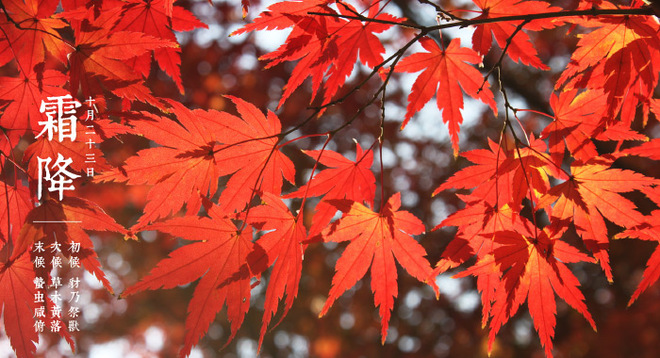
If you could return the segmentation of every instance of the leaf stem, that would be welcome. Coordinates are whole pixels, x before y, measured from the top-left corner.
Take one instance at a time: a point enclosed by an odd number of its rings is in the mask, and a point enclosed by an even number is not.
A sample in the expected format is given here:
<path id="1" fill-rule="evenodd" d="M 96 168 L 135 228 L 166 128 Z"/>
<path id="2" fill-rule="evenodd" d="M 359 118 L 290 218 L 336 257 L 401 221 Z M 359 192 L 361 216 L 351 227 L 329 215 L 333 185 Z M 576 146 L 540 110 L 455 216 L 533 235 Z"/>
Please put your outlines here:
<path id="1" fill-rule="evenodd" d="M 294 138 L 282 144 L 278 145 L 278 148 L 281 148 L 296 141 L 308 138 L 318 137 L 325 136 L 329 136 L 330 133 L 328 132 L 324 133 L 319 133 L 306 135 Z"/>

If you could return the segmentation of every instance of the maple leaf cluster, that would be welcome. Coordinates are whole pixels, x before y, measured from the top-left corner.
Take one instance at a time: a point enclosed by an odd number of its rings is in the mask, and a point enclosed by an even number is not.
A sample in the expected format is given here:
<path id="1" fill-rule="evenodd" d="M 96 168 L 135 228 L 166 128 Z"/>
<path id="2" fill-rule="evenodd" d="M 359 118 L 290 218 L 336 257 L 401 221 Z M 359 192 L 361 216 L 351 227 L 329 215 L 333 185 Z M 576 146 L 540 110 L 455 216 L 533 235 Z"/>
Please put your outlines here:
<path id="1" fill-rule="evenodd" d="M 648 173 L 619 167 L 628 156 L 660 160 L 658 139 L 647 136 L 653 118 L 660 118 L 660 104 L 653 98 L 660 64 L 660 25 L 639 0 L 625 7 L 605 1 L 580 1 L 576 8 L 566 9 L 541 1 L 476 1 L 468 12 L 437 7 L 439 25 L 424 26 L 390 13 L 387 1 L 284 1 L 273 4 L 231 35 L 290 29 L 282 46 L 260 57 L 267 69 L 286 62 L 294 63 L 276 107 L 285 108 L 310 77 L 309 117 L 295 124 L 238 96 L 223 97 L 234 106 L 226 110 L 189 109 L 179 100 L 161 97 L 147 84 L 154 71 L 163 72 L 182 96 L 181 48 L 174 33 L 208 27 L 189 11 L 169 0 L 41 1 L 3 0 L 0 22 L 0 131 L 0 305 L 6 334 L 18 357 L 35 357 L 38 335 L 33 328 L 34 294 L 48 292 L 34 288 L 34 277 L 52 277 L 50 270 L 34 268 L 33 245 L 80 244 L 82 266 L 112 294 L 114 290 L 102 267 L 88 232 L 113 233 L 115 238 L 137 239 L 140 232 L 155 231 L 185 240 L 145 276 L 119 294 L 123 299 L 146 290 L 169 289 L 199 280 L 189 301 L 181 357 L 189 354 L 224 308 L 231 328 L 227 344 L 236 336 L 250 308 L 252 289 L 267 276 L 259 349 L 268 330 L 282 321 L 298 296 L 306 249 L 319 243 L 347 243 L 336 263 L 328 297 L 318 315 L 326 315 L 337 300 L 369 273 L 371 289 L 380 318 L 381 342 L 385 343 L 399 283 L 398 266 L 439 295 L 436 275 L 468 263 L 455 277 L 475 276 L 482 303 L 482 324 L 489 327 L 489 351 L 499 330 L 526 304 L 547 356 L 552 356 L 558 296 L 596 328 L 570 263 L 598 263 L 609 281 L 614 280 L 609 255 L 610 239 L 632 238 L 660 243 L 660 181 Z M 416 115 L 435 96 L 442 121 L 447 126 L 453 152 L 471 163 L 437 186 L 434 196 L 453 189 L 465 205 L 434 228 L 457 227 L 456 235 L 433 268 L 416 237 L 426 232 L 427 224 L 402 207 L 401 193 L 384 190 L 382 161 L 388 85 L 406 76 L 413 79 L 400 130 L 416 122 Z M 70 170 L 83 175 L 84 152 L 93 152 L 99 173 L 83 183 L 99 190 L 115 183 L 149 188 L 140 217 L 121 226 L 80 188 L 66 193 L 62 199 L 47 194 L 39 200 L 34 193 L 42 180 L 36 158 L 61 154 L 74 160 Z M 548 99 L 552 114 L 512 106 L 502 81 L 508 61 L 538 71 L 551 70 L 533 41 L 540 33 L 562 27 L 577 34 L 577 45 Z M 87 143 L 46 140 L 42 133 L 40 104 L 45 98 L 69 94 L 82 102 L 92 97 L 100 109 L 91 140 L 102 145 L 87 149 Z M 491 120 L 503 123 L 498 138 L 488 139 L 484 149 L 459 151 L 465 94 L 489 107 Z M 365 107 L 381 99 L 380 133 L 367 146 L 356 143 L 354 159 L 328 148 L 335 138 L 361 119 Z M 294 138 L 295 133 L 374 81 L 379 81 L 367 104 L 332 129 Z M 117 157 L 102 150 L 105 143 L 134 136 L 150 141 L 149 147 Z M 660 278 L 660 248 L 658 244 L 630 303 Z M 444 37 L 443 28 L 473 26 L 472 46 Z M 306 172 L 291 157 L 310 157 L 314 164 L 302 185 L 295 175 Z M 641 192 L 656 209 L 646 214 L 627 193 Z M 294 152 L 294 145 L 310 137 L 327 138 L 321 145 Z M 526 128 L 523 114 L 548 122 L 537 134 Z M 403 41 L 394 49 L 386 34 L 397 30 Z M 75 349 L 74 339 L 63 330 L 59 333 Z M 251 2 L 242 0 L 242 15 L 246 16 Z M 498 58 L 482 70 L 486 56 Z M 352 79 L 358 71 L 366 75 L 359 82 Z M 374 172 L 374 153 L 382 166 Z M 57 254 L 47 249 L 47 262 Z M 78 114 L 93 109 L 83 104 Z M 566 240 L 573 232 L 580 240 Z"/>

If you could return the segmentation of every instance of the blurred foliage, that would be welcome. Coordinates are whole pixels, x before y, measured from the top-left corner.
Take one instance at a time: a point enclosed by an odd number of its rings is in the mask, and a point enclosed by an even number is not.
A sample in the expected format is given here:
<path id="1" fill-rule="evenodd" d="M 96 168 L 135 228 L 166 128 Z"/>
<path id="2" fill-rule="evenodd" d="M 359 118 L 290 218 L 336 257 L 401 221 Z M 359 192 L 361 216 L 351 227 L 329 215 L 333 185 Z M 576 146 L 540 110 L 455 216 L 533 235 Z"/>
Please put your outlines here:
<path id="1" fill-rule="evenodd" d="M 260 355 L 264 357 L 312 356 L 321 357 L 481 357 L 487 356 L 487 330 L 481 328 L 479 297 L 473 279 L 450 279 L 451 273 L 438 277 L 441 295 L 437 301 L 431 289 L 404 274 L 399 274 L 399 292 L 385 345 L 380 344 L 379 321 L 367 278 L 339 299 L 325 318 L 317 318 L 329 290 L 335 262 L 343 249 L 343 245 L 313 244 L 306 250 L 299 295 L 287 317 L 267 335 Z M 280 32 L 227 36 L 255 16 L 263 4 L 253 0 L 247 20 L 242 18 L 239 0 L 231 1 L 180 1 L 176 3 L 190 9 L 211 29 L 180 34 L 184 96 L 182 101 L 187 107 L 235 111 L 224 95 L 243 97 L 261 109 L 275 109 L 292 67 L 285 64 L 266 69 L 257 59 L 284 40 Z M 586 321 L 563 302 L 558 302 L 555 354 L 559 357 L 656 357 L 660 349 L 660 285 L 652 286 L 630 309 L 625 306 L 640 279 L 653 244 L 630 240 L 613 241 L 610 250 L 615 282 L 609 284 L 596 264 L 572 265 L 599 331 L 593 332 Z M 395 77 L 387 92 L 383 183 L 386 192 L 402 192 L 403 209 L 413 212 L 431 229 L 461 205 L 455 195 L 446 192 L 432 198 L 432 190 L 467 163 L 463 158 L 454 158 L 444 124 L 433 110 L 416 117 L 405 131 L 399 131 L 409 89 L 405 77 Z M 192 294 L 192 285 L 175 289 L 144 292 L 119 301 L 90 280 L 86 280 L 89 295 L 78 343 L 78 356 L 89 356 L 99 344 L 143 356 L 175 357 L 183 341 L 186 307 Z M 547 101 L 555 80 L 575 45 L 576 37 L 559 28 L 541 33 L 535 40 L 542 60 L 553 68 L 546 73 L 505 61 L 503 82 L 519 106 L 550 113 Z M 120 292 L 143 276 L 182 242 L 166 235 L 148 232 L 139 234 L 140 241 L 124 241 L 112 236 L 93 236 L 96 248 L 116 292 Z M 253 288 L 252 308 L 236 339 L 223 349 L 230 329 L 222 311 L 193 352 L 210 358 L 254 355 L 262 316 L 264 282 Z M 148 189 L 144 187 L 109 184 L 82 188 L 81 196 L 100 204 L 121 224 L 130 227 L 140 217 Z M 543 357 L 543 352 L 527 311 L 523 309 L 497 337 L 491 357 Z M 376 79 L 290 136 L 320 133 L 337 126 L 363 106 L 380 83 Z M 355 141 L 369 148 L 379 133 L 380 107 L 372 104 L 358 120 L 332 140 L 329 148 L 351 156 Z M 497 139 L 502 122 L 473 102 L 467 102 L 465 111 L 473 119 L 462 128 L 461 149 L 485 148 L 486 138 Z M 301 122 L 309 115 L 310 86 L 304 86 L 277 113 L 285 128 Z M 102 148 L 114 165 L 150 144 L 142 137 L 127 135 L 105 143 Z M 395 0 L 388 4 L 387 11 L 426 24 L 435 22 L 434 9 L 417 1 Z M 435 263 L 455 233 L 448 228 L 426 233 L 419 240 Z M 147 83 L 158 97 L 181 98 L 170 77 L 154 70 Z M 520 120 L 535 134 L 548 123 L 546 118 L 524 113 Z M 285 149 L 298 168 L 312 168 L 313 161 L 290 146 Z M 38 350 L 46 357 L 57 356 L 61 346 L 46 335 Z M 382 35 L 389 51 L 401 44 L 406 35 L 397 30 Z M 619 166 L 627 168 L 648 167 L 650 162 L 637 158 L 622 160 Z M 302 139 L 294 144 L 308 148 L 322 145 L 324 138 Z M 443 0 L 439 3 L 446 9 L 457 9 L 467 2 Z M 369 73 L 357 67 L 349 83 L 356 84 Z M 305 183 L 310 171 L 298 169 L 296 183 Z M 486 68 L 497 60 L 497 50 L 484 60 Z M 378 155 L 373 170 L 379 175 Z M 647 130 L 658 133 L 657 123 Z M 660 168 L 651 174 L 660 177 Z"/>

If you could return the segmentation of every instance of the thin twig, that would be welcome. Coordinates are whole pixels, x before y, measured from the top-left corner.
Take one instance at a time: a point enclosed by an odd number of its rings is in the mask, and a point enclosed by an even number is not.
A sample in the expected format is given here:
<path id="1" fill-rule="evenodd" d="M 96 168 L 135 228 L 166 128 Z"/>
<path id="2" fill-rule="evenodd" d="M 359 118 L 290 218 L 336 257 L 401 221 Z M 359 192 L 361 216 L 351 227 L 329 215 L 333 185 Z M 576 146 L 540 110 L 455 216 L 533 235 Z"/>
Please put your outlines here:
<path id="1" fill-rule="evenodd" d="M 380 173 L 380 190 L 381 197 L 379 213 L 381 213 L 384 206 L 385 201 L 384 190 L 384 176 L 383 153 L 383 142 L 385 126 L 386 110 L 385 104 L 386 90 L 385 86 L 382 91 L 381 102 L 381 109 L 380 132 L 378 137 L 379 149 Z"/>
<path id="2" fill-rule="evenodd" d="M 444 19 L 449 19 L 455 21 L 464 21 L 466 20 L 462 18 L 457 16 L 449 11 L 448 11 L 444 9 L 439 5 L 431 2 L 432 1 L 426 0 L 417 0 L 422 4 L 426 4 L 434 7 L 437 13 Z"/>
<path id="3" fill-rule="evenodd" d="M 403 26 L 414 28 L 424 32 L 425 34 L 435 30 L 456 27 L 463 27 L 500 22 L 523 21 L 529 21 L 553 18 L 575 17 L 584 16 L 590 17 L 611 16 L 648 15 L 655 15 L 651 7 L 643 7 L 642 8 L 620 9 L 602 9 L 574 10 L 565 10 L 543 13 L 538 13 L 523 15 L 513 15 L 489 18 L 478 18 L 456 21 L 448 23 L 431 26 L 424 26 L 407 23 L 404 24 L 391 21 L 370 18 L 362 16 L 356 16 L 344 15 L 333 13 L 309 12 L 307 14 L 340 18 L 351 20 L 355 20 Z"/>
<path id="4" fill-rule="evenodd" d="M 296 218 L 297 221 L 301 216 L 304 210 L 304 206 L 306 201 L 311 184 L 314 178 L 314 175 L 324 151 L 327 146 L 332 138 L 332 137 L 328 132 L 327 137 L 317 157 L 314 165 L 310 174 L 309 180 L 306 185 L 306 189 L 301 202 L 300 209 Z"/>
<path id="5" fill-rule="evenodd" d="M 495 69 L 496 68 L 501 68 L 503 60 L 516 34 L 518 34 L 528 22 L 530 21 L 526 20 L 519 24 L 512 34 L 507 38 L 505 46 L 502 51 L 498 60 L 484 76 L 483 82 L 477 91 L 477 94 L 481 92 L 485 84 L 487 83 L 488 79 Z"/>
<path id="6" fill-rule="evenodd" d="M 516 109 L 510 104 L 506 90 L 502 84 L 500 67 L 496 67 L 498 71 L 499 90 L 503 97 L 504 103 L 505 124 L 504 129 L 508 126 L 514 139 L 515 150 L 518 157 L 527 187 L 530 202 L 532 221 L 534 225 L 535 240 L 538 238 L 538 231 L 532 188 L 532 186 L 525 168 L 520 151 L 519 144 L 523 144 L 517 136 L 513 127 L 510 125 L 509 110 L 513 111 L 515 116 Z"/>
<path id="7" fill-rule="evenodd" d="M 427 29 L 423 26 L 409 23 L 405 23 L 397 21 L 387 20 L 380 19 L 367 17 L 360 14 L 356 15 L 358 16 L 344 15 L 335 13 L 331 13 L 317 12 L 312 11 L 306 13 L 309 15 L 314 15 L 330 17 L 352 20 L 356 20 L 360 21 L 376 23 L 399 26 L 421 30 Z"/>

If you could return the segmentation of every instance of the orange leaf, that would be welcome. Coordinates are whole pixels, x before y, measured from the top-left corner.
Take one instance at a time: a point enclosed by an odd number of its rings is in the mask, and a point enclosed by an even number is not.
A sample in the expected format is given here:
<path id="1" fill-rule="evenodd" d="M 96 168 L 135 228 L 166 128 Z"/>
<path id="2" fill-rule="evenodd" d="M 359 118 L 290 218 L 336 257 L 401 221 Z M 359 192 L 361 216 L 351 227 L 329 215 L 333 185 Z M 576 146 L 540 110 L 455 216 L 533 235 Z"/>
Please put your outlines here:
<path id="1" fill-rule="evenodd" d="M 385 343 L 391 312 L 398 293 L 397 274 L 394 258 L 414 277 L 420 281 L 429 284 L 438 295 L 438 288 L 434 281 L 433 272 L 426 258 L 426 250 L 410 236 L 424 233 L 424 226 L 421 221 L 407 211 L 399 211 L 401 194 L 397 193 L 390 198 L 379 214 L 359 203 L 353 202 L 348 209 L 343 203 L 337 203 L 346 211 L 337 224 L 324 232 L 327 241 L 341 242 L 351 241 L 337 262 L 328 299 L 319 315 L 324 316 L 337 298 L 357 283 L 371 266 L 371 287 L 374 294 L 374 304 L 378 306 L 381 319 L 381 342 Z"/>
<path id="2" fill-rule="evenodd" d="M 301 275 L 304 247 L 302 243 L 306 240 L 307 236 L 301 215 L 294 217 L 279 197 L 266 192 L 262 197 L 264 204 L 251 209 L 249 214 L 248 221 L 258 227 L 263 231 L 268 231 L 256 242 L 254 252 L 247 258 L 254 274 L 261 272 L 261 268 L 274 265 L 269 281 L 265 297 L 264 312 L 259 342 L 259 350 L 271 319 L 277 313 L 278 303 L 286 293 L 287 297 L 282 315 L 282 319 L 292 306 L 297 293 Z"/>
<path id="3" fill-rule="evenodd" d="M 246 264 L 248 255 L 253 249 L 251 238 L 251 228 L 247 227 L 240 233 L 232 222 L 224 216 L 216 205 L 209 209 L 210 219 L 191 216 L 176 218 L 147 226 L 144 230 L 156 230 L 197 242 L 175 249 L 168 258 L 164 259 L 145 277 L 122 293 L 122 296 L 128 296 L 148 289 L 153 290 L 161 288 L 167 289 L 189 283 L 201 277 L 189 304 L 185 327 L 186 331 L 184 346 L 180 352 L 180 356 L 187 356 L 193 347 L 205 333 L 219 311 L 226 305 L 228 318 L 231 323 L 231 333 L 227 343 L 231 341 L 236 334 L 249 308 L 251 275 Z"/>
<path id="4" fill-rule="evenodd" d="M 507 54 L 513 61 L 545 70 L 550 68 L 541 62 L 528 34 L 523 31 L 516 32 L 516 28 L 523 22 L 505 21 L 477 25 L 472 40 L 474 49 L 484 56 L 490 51 L 493 36 L 500 48 L 504 48 L 508 45 Z M 558 7 L 550 6 L 547 2 L 541 1 L 499 0 L 474 0 L 475 5 L 482 9 L 482 14 L 474 19 L 484 19 L 520 15 L 528 15 L 536 13 L 544 13 L 563 10 Z M 557 20 L 551 19 L 540 19 L 529 22 L 522 29 L 535 31 L 552 28 L 558 25 Z"/>
<path id="5" fill-rule="evenodd" d="M 190 110 L 179 103 L 171 101 L 172 109 L 180 125 L 170 119 L 146 113 L 144 120 L 132 122 L 136 131 L 164 146 L 142 150 L 135 156 L 128 159 L 124 167 L 103 173 L 94 179 L 103 183 L 107 181 L 127 182 L 133 185 L 149 184 L 153 186 L 148 195 L 148 202 L 144 209 L 144 214 L 140 219 L 136 228 L 180 210 L 187 203 L 187 214 L 197 214 L 201 206 L 200 194 L 213 196 L 217 189 L 217 183 L 219 175 L 213 155 L 214 150 L 217 150 L 216 137 L 211 129 L 215 124 L 215 117 L 220 115 L 217 111 Z"/>
<path id="6" fill-rule="evenodd" d="M 639 212 L 633 202 L 619 194 L 636 190 L 642 191 L 658 183 L 657 180 L 629 170 L 614 169 L 610 167 L 611 162 L 597 157 L 586 163 L 574 162 L 571 167 L 572 175 L 571 179 L 552 188 L 539 202 L 539 207 L 544 208 L 555 202 L 551 216 L 558 219 L 567 219 L 573 221 L 587 248 L 591 250 L 598 259 L 609 280 L 613 280 L 607 251 L 609 244 L 606 227 L 603 217 L 622 227 L 629 228 L 642 224 L 645 220 L 643 215 Z"/>
<path id="7" fill-rule="evenodd" d="M 253 105 L 241 99 L 229 96 L 236 106 L 241 118 L 225 113 L 216 118 L 216 137 L 220 144 L 215 151 L 215 160 L 220 175 L 232 175 L 219 199 L 219 206 L 228 213 L 245 208 L 254 193 L 268 192 L 280 196 L 283 183 L 283 178 L 293 183 L 295 179 L 295 169 L 291 160 L 280 151 L 277 145 L 278 137 L 281 133 L 281 124 L 279 118 L 270 110 L 266 116 Z"/>
<path id="8" fill-rule="evenodd" d="M 428 52 L 416 53 L 403 59 L 396 67 L 396 72 L 414 72 L 423 71 L 416 80 L 408 97 L 408 103 L 406 115 L 401 128 L 403 129 L 415 113 L 420 110 L 435 94 L 438 108 L 443 111 L 443 121 L 448 125 L 454 151 L 454 155 L 458 155 L 458 136 L 463 118 L 461 112 L 463 108 L 463 93 L 461 89 L 473 98 L 477 99 L 490 106 L 497 115 L 497 110 L 493 95 L 487 82 L 482 85 L 482 77 L 478 70 L 467 63 L 477 64 L 482 62 L 480 55 L 468 48 L 460 47 L 460 39 L 453 39 L 446 49 L 441 49 L 434 40 L 427 38 L 421 38 L 420 43 Z"/>
<path id="9" fill-rule="evenodd" d="M 596 29 L 580 36 L 578 46 L 571 56 L 571 60 L 555 85 L 556 90 L 562 86 L 568 89 L 580 88 L 603 89 L 606 97 L 606 113 L 611 122 L 621 111 L 621 119 L 628 125 L 634 120 L 637 107 L 641 104 L 647 114 L 651 98 L 658 81 L 658 70 L 660 43 L 657 36 L 659 26 L 652 16 L 616 16 L 612 17 L 602 17 L 586 22 L 581 19 L 575 23 Z M 614 8 L 611 3 L 604 2 L 603 7 Z"/>
<path id="10" fill-rule="evenodd" d="M 503 275 L 497 286 L 494 304 L 490 313 L 491 318 L 489 341 L 489 351 L 499 330 L 517 311 L 526 300 L 534 324 L 545 350 L 546 356 L 552 357 L 552 343 L 556 322 L 556 308 L 555 293 L 584 316 L 595 330 L 595 324 L 584 303 L 584 297 L 578 288 L 580 283 L 564 263 L 587 261 L 592 262 L 590 258 L 564 242 L 559 240 L 565 229 L 556 230 L 547 226 L 535 239 L 530 231 L 525 232 L 503 231 L 495 233 L 494 241 L 500 245 L 489 255 L 479 261 L 472 267 L 457 276 L 464 276 L 468 274 L 481 275 L 491 273 L 493 264 L 497 265 Z"/>
<path id="11" fill-rule="evenodd" d="M 349 160 L 340 154 L 330 150 L 319 151 L 315 149 L 304 153 L 330 168 L 318 173 L 311 181 L 294 192 L 286 195 L 285 198 L 300 198 L 306 196 L 317 196 L 324 195 L 323 199 L 316 205 L 315 212 L 310 233 L 310 237 L 319 234 L 330 222 L 337 210 L 330 201 L 345 199 L 361 203 L 365 202 L 369 205 L 373 205 L 375 189 L 375 178 L 370 169 L 373 161 L 373 152 L 369 150 L 365 151 L 357 144 L 356 161 Z"/>

